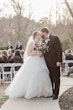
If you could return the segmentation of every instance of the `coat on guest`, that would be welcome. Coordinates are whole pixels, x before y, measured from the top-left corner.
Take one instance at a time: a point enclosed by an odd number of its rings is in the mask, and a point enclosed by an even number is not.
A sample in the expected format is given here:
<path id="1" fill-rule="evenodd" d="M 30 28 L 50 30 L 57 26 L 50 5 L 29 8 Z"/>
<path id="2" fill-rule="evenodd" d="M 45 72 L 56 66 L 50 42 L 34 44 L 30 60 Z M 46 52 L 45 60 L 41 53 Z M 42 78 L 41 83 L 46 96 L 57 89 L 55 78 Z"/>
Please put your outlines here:
<path id="1" fill-rule="evenodd" d="M 16 50 L 15 54 L 12 58 L 11 56 L 10 63 L 23 63 L 23 58 L 22 60 L 21 54 L 19 50 Z M 21 67 L 17 67 L 16 70 L 17 70 Z"/>

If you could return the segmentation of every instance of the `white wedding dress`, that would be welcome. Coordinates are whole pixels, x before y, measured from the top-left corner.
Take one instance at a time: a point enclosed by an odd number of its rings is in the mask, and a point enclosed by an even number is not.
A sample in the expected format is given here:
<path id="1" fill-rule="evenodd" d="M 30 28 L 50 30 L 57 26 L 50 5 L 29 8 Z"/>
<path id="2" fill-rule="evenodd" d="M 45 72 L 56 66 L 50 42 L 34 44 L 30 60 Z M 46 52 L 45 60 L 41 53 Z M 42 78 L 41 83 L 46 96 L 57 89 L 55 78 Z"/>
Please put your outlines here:
<path id="1" fill-rule="evenodd" d="M 49 73 L 49 71 L 47 67 L 45 62 L 44 57 L 37 56 L 25 55 L 26 56 L 25 59 L 24 63 L 20 69 L 16 74 L 12 82 L 6 90 L 5 92 L 7 96 L 8 94 L 9 98 L 13 99 L 14 98 L 18 98 L 23 97 L 27 99 L 29 99 L 35 97 L 42 97 L 40 96 L 48 97 L 52 95 L 52 89 Z M 28 51 L 24 53 L 27 53 L 29 51 L 30 51 L 31 44 L 32 44 L 34 49 L 34 43 L 35 45 L 34 41 L 30 41 L 30 44 L 29 42 L 27 47 L 29 48 L 25 49 Z M 32 54 L 34 51 L 33 49 L 33 51 Z"/>

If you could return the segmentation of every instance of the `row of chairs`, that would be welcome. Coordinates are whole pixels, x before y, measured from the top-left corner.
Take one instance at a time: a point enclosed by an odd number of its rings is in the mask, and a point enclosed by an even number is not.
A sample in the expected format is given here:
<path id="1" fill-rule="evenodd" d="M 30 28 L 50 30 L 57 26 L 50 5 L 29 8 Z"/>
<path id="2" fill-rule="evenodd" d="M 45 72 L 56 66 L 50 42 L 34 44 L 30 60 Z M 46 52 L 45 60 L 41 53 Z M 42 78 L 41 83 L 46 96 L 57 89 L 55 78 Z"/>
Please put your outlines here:
<path id="1" fill-rule="evenodd" d="M 10 83 L 13 79 L 13 78 L 17 72 L 17 71 L 19 71 L 14 68 L 21 67 L 23 65 L 20 63 L 1 63 L 0 66 L 0 78 L 2 73 L 3 81 L 4 79 L 5 83 Z M 62 75 L 64 72 L 65 73 L 69 71 L 69 69 L 68 63 L 73 63 L 73 60 L 63 60 L 64 68 L 63 69 L 63 73 L 61 70 Z M 11 68 L 7 70 L 4 69 L 7 68 Z M 9 80 L 7 80 L 8 77 L 6 76 L 9 76 Z"/>
<path id="2" fill-rule="evenodd" d="M 13 78 L 18 70 L 17 70 L 14 68 L 21 67 L 23 65 L 20 63 L 4 63 L 0 64 L 0 78 L 2 74 L 3 79 L 5 82 L 6 83 L 10 83 L 13 79 Z M 6 70 L 5 68 L 10 68 Z M 9 80 L 6 79 L 9 77 Z"/>

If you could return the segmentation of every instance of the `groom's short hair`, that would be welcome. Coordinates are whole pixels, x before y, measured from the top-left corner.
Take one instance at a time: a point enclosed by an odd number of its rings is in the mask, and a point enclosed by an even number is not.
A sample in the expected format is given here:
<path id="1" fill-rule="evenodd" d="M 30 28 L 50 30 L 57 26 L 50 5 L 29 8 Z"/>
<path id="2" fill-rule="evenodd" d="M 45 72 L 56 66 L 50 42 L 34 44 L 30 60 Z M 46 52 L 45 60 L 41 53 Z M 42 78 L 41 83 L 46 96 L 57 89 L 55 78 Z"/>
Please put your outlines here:
<path id="1" fill-rule="evenodd" d="M 44 32 L 49 33 L 49 32 L 48 28 L 42 28 L 41 31 Z"/>

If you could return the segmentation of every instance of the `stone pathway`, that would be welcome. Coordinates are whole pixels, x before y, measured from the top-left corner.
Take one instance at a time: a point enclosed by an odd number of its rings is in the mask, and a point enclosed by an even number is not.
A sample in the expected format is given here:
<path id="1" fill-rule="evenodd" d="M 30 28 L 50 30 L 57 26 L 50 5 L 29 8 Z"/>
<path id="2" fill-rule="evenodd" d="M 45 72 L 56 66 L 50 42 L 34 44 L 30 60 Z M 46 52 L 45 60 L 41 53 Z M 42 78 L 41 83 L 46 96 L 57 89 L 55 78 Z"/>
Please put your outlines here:
<path id="1" fill-rule="evenodd" d="M 52 100 L 52 98 L 37 98 L 28 100 L 24 99 L 18 99 L 10 100 L 10 99 L 2 106 L 0 110 L 60 110 L 58 100 Z M 73 86 L 73 78 L 61 77 L 61 82 L 60 95 L 66 90 L 71 87 Z"/>

